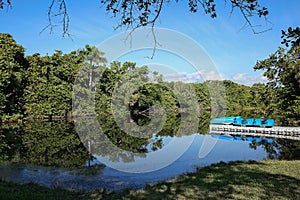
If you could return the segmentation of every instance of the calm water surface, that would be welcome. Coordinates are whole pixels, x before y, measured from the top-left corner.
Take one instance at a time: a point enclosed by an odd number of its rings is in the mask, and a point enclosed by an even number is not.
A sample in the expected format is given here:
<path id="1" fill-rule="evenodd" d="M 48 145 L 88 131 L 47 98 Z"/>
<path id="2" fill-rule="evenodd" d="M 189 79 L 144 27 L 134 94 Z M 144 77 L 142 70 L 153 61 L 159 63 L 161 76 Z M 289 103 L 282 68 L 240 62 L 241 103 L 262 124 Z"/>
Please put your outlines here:
<path id="1" fill-rule="evenodd" d="M 56 122 L 38 122 L 12 127 L 1 127 L 1 134 L 5 136 L 1 143 L 0 150 L 2 157 L 0 160 L 0 177 L 5 180 L 20 183 L 28 183 L 32 182 L 49 187 L 60 187 L 70 189 L 90 191 L 101 188 L 105 188 L 109 190 L 118 190 L 126 188 L 142 188 L 147 184 L 153 184 L 159 181 L 170 179 L 185 173 L 194 171 L 197 167 L 201 167 L 222 161 L 226 162 L 240 160 L 261 160 L 267 158 L 277 158 L 300 159 L 297 157 L 300 147 L 300 142 L 290 140 L 276 139 L 272 142 L 258 141 L 232 141 L 224 139 L 217 139 L 209 135 L 204 135 L 197 133 L 181 136 L 179 137 L 166 135 L 157 137 L 154 143 L 139 146 L 140 150 L 144 152 L 145 157 L 156 151 L 166 148 L 170 143 L 171 140 L 176 140 L 180 143 L 186 141 L 187 139 L 194 138 L 188 149 L 173 163 L 165 167 L 155 171 L 144 173 L 130 173 L 124 172 L 108 167 L 102 167 L 100 160 L 104 157 L 110 157 L 109 153 L 101 156 L 94 155 L 93 159 L 90 159 L 91 168 L 87 167 L 90 156 L 74 131 L 74 124 L 70 123 Z M 202 145 L 208 140 L 217 142 L 202 159 L 198 156 Z M 137 160 L 140 158 L 134 158 L 130 161 L 122 162 L 122 159 L 115 160 L 115 166 L 133 167 L 131 170 L 135 171 L 134 167 L 139 167 L 133 160 Z M 154 165 L 158 165 L 166 159 L 160 158 L 149 164 Z M 146 162 L 140 165 L 148 165 Z M 152 149 L 153 145 L 157 148 Z"/>

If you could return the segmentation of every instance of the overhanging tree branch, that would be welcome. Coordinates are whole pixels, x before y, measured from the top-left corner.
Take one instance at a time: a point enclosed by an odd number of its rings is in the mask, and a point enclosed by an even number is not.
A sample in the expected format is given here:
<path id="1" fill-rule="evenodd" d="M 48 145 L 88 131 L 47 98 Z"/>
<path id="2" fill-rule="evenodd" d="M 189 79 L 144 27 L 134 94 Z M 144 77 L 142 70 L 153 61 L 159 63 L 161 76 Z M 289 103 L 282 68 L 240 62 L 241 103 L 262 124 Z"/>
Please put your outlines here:
<path id="1" fill-rule="evenodd" d="M 11 1 L 9 0 L 4 1 L 6 0 L 0 0 L 0 9 L 3 9 L 5 6 L 6 4 L 8 7 L 12 7 Z"/>
<path id="2" fill-rule="evenodd" d="M 51 0 L 50 6 L 49 6 L 47 14 L 48 20 L 48 25 L 42 29 L 41 33 L 45 31 L 45 30 L 49 30 L 52 34 L 55 27 L 61 24 L 62 26 L 62 36 L 70 36 L 69 29 L 70 20 L 69 17 L 67 9 L 66 1 L 64 0 Z M 57 19 L 58 19 L 58 21 L 54 21 Z"/>
<path id="3" fill-rule="evenodd" d="M 154 27 L 156 22 L 160 16 L 162 10 L 165 5 L 169 4 L 173 0 L 101 0 L 100 3 L 105 7 L 107 12 L 111 14 L 119 20 L 115 29 L 123 27 L 127 29 L 135 29 L 146 26 Z M 266 7 L 261 7 L 259 0 L 222 0 L 225 2 L 225 6 L 231 4 L 232 12 L 237 8 L 242 15 L 245 21 L 245 24 L 250 27 L 254 34 L 271 30 L 267 28 L 262 31 L 257 31 L 257 25 L 253 25 L 253 18 L 263 18 L 269 23 L 266 16 L 270 13 Z M 51 34 L 55 26 L 62 26 L 62 36 L 70 35 L 69 32 L 70 19 L 68 14 L 66 0 L 50 0 L 50 4 L 47 15 L 49 24 L 41 31 L 50 30 Z M 189 11 L 193 13 L 199 12 L 199 8 L 202 8 L 205 14 L 209 15 L 213 18 L 217 18 L 217 5 L 216 0 L 187 0 Z M 6 5 L 11 6 L 12 0 L 0 0 L 0 8 L 2 8 Z M 175 4 L 179 0 L 175 0 Z"/>

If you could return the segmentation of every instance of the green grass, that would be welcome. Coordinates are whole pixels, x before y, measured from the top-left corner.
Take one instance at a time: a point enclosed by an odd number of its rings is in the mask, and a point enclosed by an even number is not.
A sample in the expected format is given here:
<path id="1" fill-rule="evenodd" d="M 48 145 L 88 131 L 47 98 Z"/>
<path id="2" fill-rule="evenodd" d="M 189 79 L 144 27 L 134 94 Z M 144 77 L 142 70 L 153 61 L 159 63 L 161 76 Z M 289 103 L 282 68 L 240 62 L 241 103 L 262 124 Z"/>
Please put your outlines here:
<path id="1" fill-rule="evenodd" d="M 197 172 L 181 176 L 176 179 L 162 182 L 153 186 L 149 186 L 142 190 L 127 190 L 120 193 L 113 193 L 110 197 L 113 199 L 300 199 L 300 161 L 252 161 L 250 162 L 234 162 L 227 164 L 221 163 L 199 169 Z"/>
<path id="2" fill-rule="evenodd" d="M 31 184 L 29 185 L 20 185 L 4 182 L 0 182 L 0 199 L 65 199 L 133 199 L 296 199 L 300 199 L 300 161 L 269 161 L 233 162 L 228 164 L 224 163 L 217 164 L 199 169 L 194 173 L 183 175 L 173 180 L 165 181 L 152 186 L 148 186 L 143 190 L 126 190 L 119 192 L 108 193 L 102 190 L 91 193 L 80 193 L 56 189 L 49 189 Z"/>
<path id="3" fill-rule="evenodd" d="M 42 199 L 50 200 L 65 199 L 63 200 L 84 199 L 88 199 L 85 194 L 58 189 L 58 188 L 51 189 L 33 184 L 20 185 L 13 183 L 9 183 L 2 181 L 0 181 L 0 199 L 7 200 L 44 200 Z"/>

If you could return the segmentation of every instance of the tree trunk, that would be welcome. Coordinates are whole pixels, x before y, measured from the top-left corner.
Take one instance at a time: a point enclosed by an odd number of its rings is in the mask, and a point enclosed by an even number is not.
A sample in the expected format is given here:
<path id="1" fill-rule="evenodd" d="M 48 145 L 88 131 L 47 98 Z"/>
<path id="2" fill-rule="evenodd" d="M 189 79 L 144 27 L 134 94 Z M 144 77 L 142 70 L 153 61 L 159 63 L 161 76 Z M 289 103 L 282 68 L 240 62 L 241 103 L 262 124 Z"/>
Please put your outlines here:
<path id="1" fill-rule="evenodd" d="M 93 73 L 93 67 L 92 62 L 90 62 L 90 66 L 91 68 L 89 74 L 89 87 L 90 91 L 92 91 L 92 87 Z"/>
<path id="2" fill-rule="evenodd" d="M 88 148 L 89 154 L 88 167 L 91 167 L 91 145 L 89 140 L 88 143 Z"/>

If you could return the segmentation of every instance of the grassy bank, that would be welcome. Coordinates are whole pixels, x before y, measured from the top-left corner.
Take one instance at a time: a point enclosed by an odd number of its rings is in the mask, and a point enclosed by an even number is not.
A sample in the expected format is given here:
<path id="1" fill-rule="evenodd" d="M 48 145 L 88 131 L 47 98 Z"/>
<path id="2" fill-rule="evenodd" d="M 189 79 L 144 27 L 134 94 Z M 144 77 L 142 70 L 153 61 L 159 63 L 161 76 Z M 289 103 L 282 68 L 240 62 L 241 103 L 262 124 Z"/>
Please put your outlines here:
<path id="1" fill-rule="evenodd" d="M 197 172 L 181 176 L 176 179 L 159 183 L 153 186 L 149 186 L 142 190 L 128 190 L 106 194 L 102 192 L 87 193 L 85 194 L 73 192 L 68 192 L 57 189 L 47 189 L 42 187 L 29 185 L 22 186 L 3 182 L 0 183 L 0 195 L 1 199 L 88 199 L 99 199 L 103 198 L 108 199 L 227 199 L 300 199 L 300 161 L 253 161 L 251 162 L 233 162 L 228 164 L 222 163 L 217 164 L 197 170 Z"/>
<path id="2" fill-rule="evenodd" d="M 12 183 L 8 183 L 3 181 L 0 181 L 0 199 L 3 200 L 41 200 L 45 199 L 50 200 L 65 199 L 63 200 L 84 199 L 89 199 L 86 194 L 69 191 L 67 191 L 60 189 L 51 189 L 40 186 L 33 184 L 20 185 Z"/>

